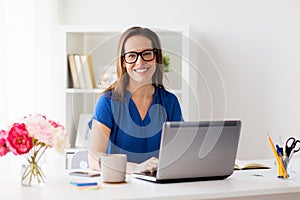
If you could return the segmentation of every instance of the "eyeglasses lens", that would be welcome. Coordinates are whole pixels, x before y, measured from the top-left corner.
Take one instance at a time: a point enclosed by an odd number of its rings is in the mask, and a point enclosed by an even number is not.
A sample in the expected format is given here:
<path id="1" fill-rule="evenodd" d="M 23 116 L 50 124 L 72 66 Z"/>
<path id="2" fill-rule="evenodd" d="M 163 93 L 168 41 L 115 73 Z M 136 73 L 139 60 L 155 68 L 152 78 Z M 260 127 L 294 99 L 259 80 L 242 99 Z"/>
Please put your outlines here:
<path id="1" fill-rule="evenodd" d="M 129 64 L 135 63 L 137 60 L 139 55 L 141 56 L 144 61 L 152 61 L 154 59 L 155 55 L 154 50 L 144 50 L 146 51 L 138 52 L 129 52 L 124 54 L 125 62 Z"/>

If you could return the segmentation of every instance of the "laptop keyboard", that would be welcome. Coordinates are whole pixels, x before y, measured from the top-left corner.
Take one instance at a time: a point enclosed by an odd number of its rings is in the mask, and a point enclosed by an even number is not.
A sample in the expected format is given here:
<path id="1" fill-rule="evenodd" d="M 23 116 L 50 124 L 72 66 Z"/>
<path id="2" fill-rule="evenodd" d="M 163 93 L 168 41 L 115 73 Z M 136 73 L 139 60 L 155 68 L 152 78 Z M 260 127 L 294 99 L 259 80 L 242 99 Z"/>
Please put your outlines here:
<path id="1" fill-rule="evenodd" d="M 156 175 L 157 171 L 152 172 L 148 171 L 143 172 L 136 173 L 134 174 L 138 174 L 148 176 L 156 177 Z"/>

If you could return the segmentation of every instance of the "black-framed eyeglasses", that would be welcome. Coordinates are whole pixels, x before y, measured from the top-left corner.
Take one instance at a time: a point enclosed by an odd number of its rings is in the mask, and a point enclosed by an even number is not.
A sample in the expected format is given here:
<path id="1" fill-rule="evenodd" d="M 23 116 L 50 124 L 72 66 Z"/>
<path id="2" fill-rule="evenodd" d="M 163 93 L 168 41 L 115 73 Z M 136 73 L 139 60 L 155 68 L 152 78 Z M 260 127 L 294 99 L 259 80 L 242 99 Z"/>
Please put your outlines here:
<path id="1" fill-rule="evenodd" d="M 140 52 L 136 52 L 132 51 L 124 53 L 122 56 L 123 56 L 126 63 L 131 64 L 135 63 L 140 55 L 141 57 L 144 61 L 150 61 L 154 60 L 155 56 L 157 52 L 157 49 L 147 49 L 145 50 Z"/>

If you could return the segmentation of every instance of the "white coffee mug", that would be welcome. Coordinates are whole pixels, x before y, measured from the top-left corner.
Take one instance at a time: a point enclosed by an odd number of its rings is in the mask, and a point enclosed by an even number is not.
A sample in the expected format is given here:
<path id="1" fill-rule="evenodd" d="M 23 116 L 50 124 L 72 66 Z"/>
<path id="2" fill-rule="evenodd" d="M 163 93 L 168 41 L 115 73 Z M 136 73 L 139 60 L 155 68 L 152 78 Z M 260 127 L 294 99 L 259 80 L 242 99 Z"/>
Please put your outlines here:
<path id="1" fill-rule="evenodd" d="M 102 155 L 100 159 L 101 173 L 102 181 L 105 182 L 116 183 L 120 182 L 124 182 L 126 178 L 126 170 L 127 158 L 126 154 L 108 154 L 106 155 Z"/>

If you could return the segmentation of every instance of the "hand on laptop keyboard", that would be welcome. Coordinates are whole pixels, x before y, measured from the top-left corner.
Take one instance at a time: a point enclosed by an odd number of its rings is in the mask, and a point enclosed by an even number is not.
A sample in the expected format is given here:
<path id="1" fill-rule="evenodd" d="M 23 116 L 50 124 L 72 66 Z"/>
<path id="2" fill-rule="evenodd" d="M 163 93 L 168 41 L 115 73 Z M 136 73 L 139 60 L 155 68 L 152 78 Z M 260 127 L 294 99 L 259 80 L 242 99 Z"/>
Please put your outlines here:
<path id="1" fill-rule="evenodd" d="M 139 173 L 141 172 L 153 174 L 157 172 L 156 171 L 158 166 L 158 159 L 155 157 L 153 157 L 147 160 L 142 163 L 138 164 L 134 171 L 134 172 Z"/>
<path id="2" fill-rule="evenodd" d="M 135 173 L 137 174 L 141 174 L 147 176 L 151 176 L 156 177 L 157 171 L 149 172 L 151 171 L 144 171 L 146 172 Z"/>

